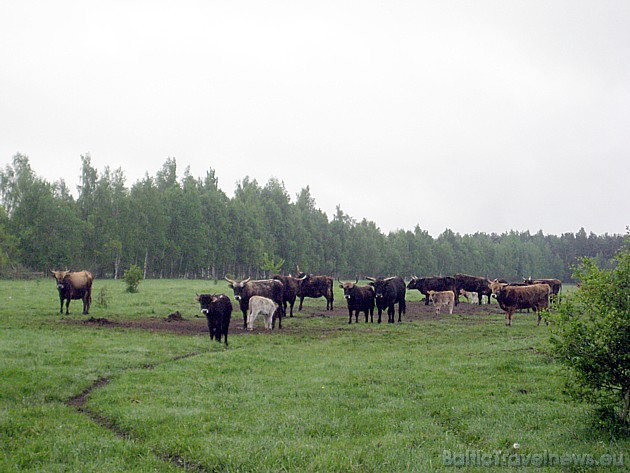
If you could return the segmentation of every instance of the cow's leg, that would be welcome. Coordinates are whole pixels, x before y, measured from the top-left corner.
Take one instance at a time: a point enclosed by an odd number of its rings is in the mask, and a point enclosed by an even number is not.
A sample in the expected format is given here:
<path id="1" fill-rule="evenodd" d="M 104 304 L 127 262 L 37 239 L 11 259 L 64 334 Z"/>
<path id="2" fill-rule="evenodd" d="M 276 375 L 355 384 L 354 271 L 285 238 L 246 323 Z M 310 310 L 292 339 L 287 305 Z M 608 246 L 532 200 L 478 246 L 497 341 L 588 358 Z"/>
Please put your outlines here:
<path id="1" fill-rule="evenodd" d="M 66 301 L 66 315 L 69 315 L 69 310 L 70 298 L 67 298 Z"/>
<path id="2" fill-rule="evenodd" d="M 388 323 L 394 323 L 395 321 L 395 308 L 393 305 L 388 308 Z"/>
<path id="3" fill-rule="evenodd" d="M 352 322 L 352 311 L 353 313 L 352 309 L 349 308 L 348 310 L 349 316 L 348 324 L 351 324 Z"/>
<path id="4" fill-rule="evenodd" d="M 243 319 L 243 329 L 246 329 L 247 327 L 247 314 L 248 310 L 246 309 L 242 309 Z"/>
<path id="5" fill-rule="evenodd" d="M 290 317 L 294 317 L 293 310 L 295 302 L 295 300 L 291 301 L 289 301 L 290 313 Z M 285 309 L 285 315 L 286 313 L 286 307 Z"/>
<path id="6" fill-rule="evenodd" d="M 302 311 L 304 296 L 300 296 L 300 301 L 298 309 L 298 311 Z"/>
<path id="7" fill-rule="evenodd" d="M 89 303 L 87 295 L 84 295 L 83 299 L 82 297 L 83 305 L 83 315 L 88 315 L 89 307 Z"/>
<path id="8" fill-rule="evenodd" d="M 63 296 L 60 295 L 60 314 L 64 315 L 63 314 L 63 308 L 64 300 Z"/>
<path id="9" fill-rule="evenodd" d="M 425 306 L 428 306 L 429 304 L 429 299 L 428 294 L 424 293 L 423 294 L 425 298 Z"/>
<path id="10" fill-rule="evenodd" d="M 382 309 L 380 308 L 378 308 L 378 321 L 377 321 L 380 325 L 381 321 Z"/>
<path id="11" fill-rule="evenodd" d="M 406 313 L 406 302 L 404 299 L 399 302 L 399 315 L 398 322 L 401 322 L 401 316 Z"/>

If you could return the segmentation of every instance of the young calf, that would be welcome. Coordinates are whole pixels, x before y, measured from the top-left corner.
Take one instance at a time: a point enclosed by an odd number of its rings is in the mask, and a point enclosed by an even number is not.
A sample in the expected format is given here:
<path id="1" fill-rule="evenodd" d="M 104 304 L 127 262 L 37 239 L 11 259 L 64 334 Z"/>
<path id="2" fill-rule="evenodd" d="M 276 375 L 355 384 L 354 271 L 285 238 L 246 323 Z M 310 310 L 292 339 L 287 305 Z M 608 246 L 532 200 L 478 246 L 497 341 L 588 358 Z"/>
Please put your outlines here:
<path id="1" fill-rule="evenodd" d="M 447 307 L 450 315 L 453 313 L 453 309 L 455 296 L 453 291 L 428 291 L 429 300 L 435 307 L 435 316 L 439 318 L 440 312 L 442 307 Z"/>
<path id="2" fill-rule="evenodd" d="M 274 328 L 274 314 L 279 305 L 269 298 L 259 296 L 252 296 L 249 300 L 249 307 L 247 319 L 247 330 L 253 330 L 255 321 L 258 316 L 262 314 L 265 319 L 265 328 L 270 330 Z"/>

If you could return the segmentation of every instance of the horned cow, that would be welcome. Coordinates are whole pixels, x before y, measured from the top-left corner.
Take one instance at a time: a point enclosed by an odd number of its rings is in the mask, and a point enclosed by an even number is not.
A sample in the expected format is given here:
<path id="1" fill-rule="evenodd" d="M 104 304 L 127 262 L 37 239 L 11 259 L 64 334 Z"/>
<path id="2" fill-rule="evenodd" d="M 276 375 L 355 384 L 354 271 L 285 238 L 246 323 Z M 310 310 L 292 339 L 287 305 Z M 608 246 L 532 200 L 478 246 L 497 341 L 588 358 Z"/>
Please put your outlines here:
<path id="1" fill-rule="evenodd" d="M 375 293 L 375 300 L 378 311 L 378 323 L 381 323 L 381 316 L 384 309 L 387 309 L 388 317 L 388 323 L 395 323 L 395 304 L 398 304 L 398 322 L 401 322 L 401 317 L 406 311 L 406 303 L 405 298 L 406 292 L 406 288 L 404 280 L 398 276 L 386 278 L 378 278 L 366 277 L 370 282 L 369 284 L 374 287 Z"/>
<path id="2" fill-rule="evenodd" d="M 358 277 L 356 282 L 342 282 L 338 279 L 340 284 L 339 287 L 343 289 L 345 300 L 346 298 L 349 315 L 348 323 L 351 324 L 352 322 L 353 311 L 355 316 L 355 323 L 358 323 L 358 316 L 360 312 L 364 312 L 365 316 L 365 322 L 368 323 L 368 313 L 373 323 L 373 319 L 375 300 L 375 294 L 373 286 L 358 286 Z"/>
<path id="3" fill-rule="evenodd" d="M 298 310 L 301 311 L 303 306 L 303 301 L 305 297 L 316 298 L 323 297 L 327 300 L 326 310 L 333 310 L 334 294 L 333 288 L 334 284 L 333 278 L 328 276 L 319 276 L 303 273 L 299 273 L 297 277 L 299 283 L 299 287 L 297 295 L 300 298 L 300 302 Z"/>
<path id="4" fill-rule="evenodd" d="M 63 314 L 63 310 L 64 300 L 66 303 L 66 315 L 69 315 L 69 305 L 71 300 L 76 299 L 82 299 L 83 303 L 83 314 L 88 315 L 91 303 L 91 290 L 94 277 L 90 272 L 85 270 L 76 272 L 68 271 L 51 271 L 52 275 L 56 281 L 59 294 L 60 304 L 60 313 Z"/>
<path id="5" fill-rule="evenodd" d="M 249 307 L 249 302 L 250 298 L 257 295 L 269 298 L 276 303 L 279 307 L 272 322 L 272 326 L 275 326 L 275 320 L 278 319 L 278 326 L 282 329 L 282 318 L 284 314 L 284 287 L 283 283 L 276 279 L 260 280 L 252 280 L 248 278 L 239 282 L 224 277 L 230 283 L 229 287 L 233 289 L 234 293 L 234 297 L 238 302 L 243 315 L 243 329 L 247 328 L 247 314 Z"/>
<path id="6" fill-rule="evenodd" d="M 506 325 L 511 326 L 513 313 L 520 309 L 533 309 L 537 314 L 537 325 L 539 325 L 542 317 L 541 312 L 549 308 L 549 298 L 551 290 L 548 284 L 536 284 L 525 286 L 512 286 L 497 282 L 491 282 L 492 294 L 497 300 L 501 308 L 506 314 Z"/>
<path id="7" fill-rule="evenodd" d="M 432 290 L 435 291 L 445 291 L 449 290 L 456 293 L 456 280 L 452 277 L 429 277 L 419 278 L 414 275 L 408 284 L 406 289 L 416 289 L 425 296 L 425 305 L 429 305 L 428 291 Z M 459 304 L 457 298 L 455 300 L 455 305 Z"/>

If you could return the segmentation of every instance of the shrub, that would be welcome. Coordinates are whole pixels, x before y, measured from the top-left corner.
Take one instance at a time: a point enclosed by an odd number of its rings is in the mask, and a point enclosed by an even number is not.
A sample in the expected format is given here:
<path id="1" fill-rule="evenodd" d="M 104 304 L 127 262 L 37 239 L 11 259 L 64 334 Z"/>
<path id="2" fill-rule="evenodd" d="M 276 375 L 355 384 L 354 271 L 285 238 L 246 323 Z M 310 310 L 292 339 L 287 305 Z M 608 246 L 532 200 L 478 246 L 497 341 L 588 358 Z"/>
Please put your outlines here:
<path id="1" fill-rule="evenodd" d="M 565 298 L 559 306 L 555 316 L 551 342 L 553 353 L 569 370 L 570 376 L 568 384 L 569 391 L 575 398 L 592 402 L 600 407 L 602 414 L 616 412 L 623 424 L 627 425 L 630 408 L 630 233 L 625 238 L 623 246 L 615 257 L 616 267 L 611 270 L 600 269 L 592 258 L 583 258 L 573 276 L 581 281 L 581 286 L 575 294 Z"/>
<path id="2" fill-rule="evenodd" d="M 138 292 L 138 287 L 143 278 L 143 273 L 141 269 L 137 266 L 132 264 L 130 268 L 124 272 L 123 279 L 127 285 L 127 292 L 132 293 Z"/>

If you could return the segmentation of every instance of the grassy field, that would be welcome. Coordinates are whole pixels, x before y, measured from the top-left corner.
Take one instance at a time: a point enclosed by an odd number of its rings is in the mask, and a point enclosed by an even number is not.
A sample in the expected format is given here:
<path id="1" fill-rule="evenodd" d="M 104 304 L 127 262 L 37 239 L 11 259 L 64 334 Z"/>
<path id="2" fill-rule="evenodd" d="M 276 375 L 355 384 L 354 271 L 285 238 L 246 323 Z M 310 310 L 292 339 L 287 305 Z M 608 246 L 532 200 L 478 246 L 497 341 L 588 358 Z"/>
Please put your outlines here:
<path id="1" fill-rule="evenodd" d="M 80 300 L 71 302 L 71 316 L 59 316 L 57 291 L 52 280 L 0 282 L 0 471 L 84 472 L 135 471 L 354 471 L 358 472 L 449 471 L 495 471 L 593 471 L 592 461 L 613 462 L 595 471 L 628 471 L 628 439 L 595 425 L 588 405 L 575 404 L 563 392 L 563 370 L 546 355 L 549 328 L 536 326 L 533 314 L 515 314 L 513 328 L 504 327 L 504 316 L 496 306 L 471 307 L 463 302 L 452 314 L 435 319 L 416 291 L 408 292 L 408 313 L 402 324 L 349 324 L 340 289 L 335 298 L 336 311 L 326 312 L 324 299 L 306 299 L 304 310 L 284 323 L 284 330 L 267 333 L 260 327 L 251 333 L 240 330 L 241 314 L 235 309 L 228 349 L 208 338 L 204 320 L 195 318 L 199 308 L 194 293 L 231 292 L 224 283 L 179 280 L 143 281 L 138 294 L 127 294 L 119 281 L 95 281 L 91 316 L 82 316 Z M 179 310 L 185 321 L 168 323 L 166 317 Z M 107 306 L 96 303 L 104 296 Z"/>

